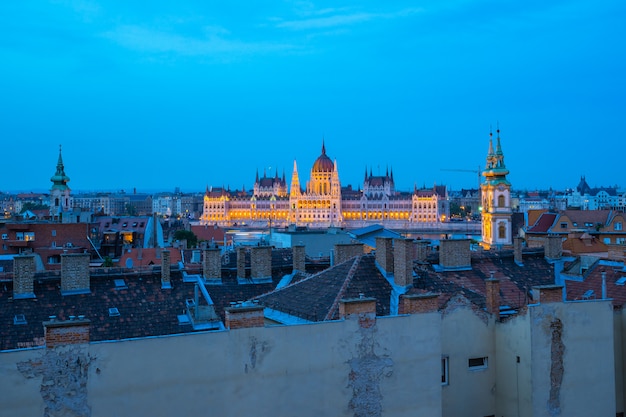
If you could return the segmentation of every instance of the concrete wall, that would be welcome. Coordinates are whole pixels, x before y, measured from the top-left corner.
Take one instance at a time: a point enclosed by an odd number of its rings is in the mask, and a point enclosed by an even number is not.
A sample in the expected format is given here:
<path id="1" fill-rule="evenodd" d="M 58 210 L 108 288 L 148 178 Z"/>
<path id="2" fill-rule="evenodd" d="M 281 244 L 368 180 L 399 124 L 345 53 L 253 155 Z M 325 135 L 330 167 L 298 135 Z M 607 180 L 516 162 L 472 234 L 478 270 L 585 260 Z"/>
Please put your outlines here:
<path id="1" fill-rule="evenodd" d="M 0 410 L 0 416 L 42 416 L 44 406 L 62 410 L 67 415 L 114 416 L 235 415 L 364 416 L 441 416 L 440 358 L 441 346 L 440 322 L 438 312 L 406 316 L 379 318 L 365 326 L 357 319 L 309 325 L 241 329 L 219 332 L 72 346 L 70 351 L 62 348 L 0 353 L 0 392 L 6 400 Z M 72 386 L 73 378 L 85 386 L 83 391 Z M 54 378 L 41 375 L 41 363 Z M 69 361 L 62 355 L 70 355 L 74 358 Z"/>
<path id="2" fill-rule="evenodd" d="M 496 407 L 499 415 L 508 416 L 529 417 L 533 416 L 532 400 L 531 367 L 532 356 L 531 345 L 530 319 L 527 311 L 509 319 L 504 323 L 496 323 L 496 349 L 498 354 L 496 362 L 497 392 Z"/>
<path id="3" fill-rule="evenodd" d="M 496 396 L 494 391 L 496 366 L 493 321 L 489 321 L 486 313 L 481 317 L 465 304 L 463 299 L 453 300 L 454 307 L 444 312 L 442 323 L 442 354 L 449 357 L 449 385 L 442 386 L 443 410 L 443 416 L 486 416 L 494 414 Z M 476 370 L 470 370 L 468 364 L 469 358 L 488 357 L 488 365 L 486 369 Z"/>
<path id="4" fill-rule="evenodd" d="M 625 350 L 626 344 L 626 325 L 624 309 L 614 311 L 613 315 L 614 319 L 613 327 L 614 325 L 615 367 L 615 378 L 616 400 L 616 412 L 626 412 L 626 375 L 624 371 L 624 367 L 626 363 L 626 354 Z"/>
<path id="5" fill-rule="evenodd" d="M 497 361 L 497 415 L 511 415 L 523 417 L 584 416 L 615 416 L 615 390 L 614 331 L 612 307 L 610 301 L 597 300 L 582 302 L 554 302 L 530 305 L 527 311 L 503 323 L 498 323 L 496 331 Z"/>

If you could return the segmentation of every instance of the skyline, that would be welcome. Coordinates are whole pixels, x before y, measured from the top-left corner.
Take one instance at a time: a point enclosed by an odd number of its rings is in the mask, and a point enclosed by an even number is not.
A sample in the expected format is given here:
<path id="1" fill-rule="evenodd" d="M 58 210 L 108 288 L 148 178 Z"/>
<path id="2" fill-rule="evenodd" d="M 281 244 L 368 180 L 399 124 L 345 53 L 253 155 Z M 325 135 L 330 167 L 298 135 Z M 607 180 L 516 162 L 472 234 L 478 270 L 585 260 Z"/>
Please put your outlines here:
<path id="1" fill-rule="evenodd" d="M 154 2 L 150 9 L 126 4 L 71 0 L 35 4 L 6 2 L 0 6 L 0 55 L 5 63 L 0 69 L 0 131 L 5 176 L 0 183 L 1 192 L 49 190 L 60 146 L 72 190 L 180 190 L 203 192 L 207 186 L 251 189 L 257 172 L 285 174 L 289 184 L 295 159 L 303 186 L 324 140 L 328 156 L 337 162 L 342 185 L 361 186 L 366 168 L 379 175 L 392 168 L 397 190 L 440 184 L 454 190 L 477 187 L 477 174 L 465 172 L 484 168 L 490 130 L 501 129 L 502 146 L 513 189 L 573 189 L 584 175 L 591 186 L 625 186 L 621 170 L 626 138 L 626 55 L 624 50 L 626 5 L 619 1 L 497 3 L 489 1 L 399 2 L 389 5 L 318 2 L 274 2 L 269 5 L 244 2 L 220 4 Z"/>

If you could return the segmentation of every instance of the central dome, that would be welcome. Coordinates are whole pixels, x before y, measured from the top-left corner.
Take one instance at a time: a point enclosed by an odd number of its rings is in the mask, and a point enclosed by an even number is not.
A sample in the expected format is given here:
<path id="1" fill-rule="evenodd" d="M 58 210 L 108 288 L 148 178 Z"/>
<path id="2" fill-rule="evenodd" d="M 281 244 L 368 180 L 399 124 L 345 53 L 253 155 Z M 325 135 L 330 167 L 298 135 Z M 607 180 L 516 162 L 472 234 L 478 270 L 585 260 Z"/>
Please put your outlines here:
<path id="1" fill-rule="evenodd" d="M 313 165 L 312 172 L 332 172 L 334 169 L 334 164 L 331 160 L 326 154 L 325 147 L 323 143 L 322 148 L 322 153 L 316 160 Z"/>

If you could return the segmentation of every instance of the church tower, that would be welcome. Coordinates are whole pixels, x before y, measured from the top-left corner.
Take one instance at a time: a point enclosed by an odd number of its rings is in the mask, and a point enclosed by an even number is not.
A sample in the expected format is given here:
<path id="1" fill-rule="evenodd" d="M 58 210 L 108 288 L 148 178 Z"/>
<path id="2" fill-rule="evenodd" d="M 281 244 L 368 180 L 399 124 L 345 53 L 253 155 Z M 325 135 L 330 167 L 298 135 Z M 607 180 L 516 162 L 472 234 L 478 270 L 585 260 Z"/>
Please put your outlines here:
<path id="1" fill-rule="evenodd" d="M 53 184 L 50 190 L 50 216 L 53 218 L 57 218 L 60 220 L 63 212 L 67 212 L 71 210 L 72 204 L 71 196 L 70 194 L 71 190 L 67 184 L 71 179 L 65 174 L 63 161 L 62 159 L 61 144 L 59 147 L 59 155 L 55 173 L 50 179 Z"/>
<path id="2" fill-rule="evenodd" d="M 512 244 L 512 220 L 511 197 L 511 185 L 505 176 L 509 173 L 504 164 L 504 157 L 501 146 L 500 133 L 498 128 L 496 147 L 494 152 L 492 133 L 490 133 L 489 146 L 485 169 L 482 174 L 484 177 L 484 181 L 481 185 L 482 199 L 482 238 L 483 246 L 487 249 L 494 247 L 500 247 Z"/>

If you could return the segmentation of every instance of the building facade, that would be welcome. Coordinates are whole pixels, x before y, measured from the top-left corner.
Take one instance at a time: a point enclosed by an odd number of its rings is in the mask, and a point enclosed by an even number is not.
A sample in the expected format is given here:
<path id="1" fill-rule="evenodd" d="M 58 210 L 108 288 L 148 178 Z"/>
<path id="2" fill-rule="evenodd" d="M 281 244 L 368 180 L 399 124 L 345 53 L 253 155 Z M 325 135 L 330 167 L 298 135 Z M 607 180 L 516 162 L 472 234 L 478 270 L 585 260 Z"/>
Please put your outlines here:
<path id="1" fill-rule="evenodd" d="M 506 176 L 509 172 L 504 163 L 504 156 L 502 151 L 500 137 L 498 128 L 497 133 L 497 143 L 494 151 L 492 134 L 490 132 L 489 149 L 485 169 L 483 173 L 485 180 L 481 186 L 483 211 L 482 212 L 482 239 L 483 245 L 487 248 L 495 246 L 512 245 L 512 219 L 511 196 L 511 185 Z"/>
<path id="2" fill-rule="evenodd" d="M 435 186 L 430 189 L 416 189 L 405 192 L 395 190 L 393 171 L 387 171 L 384 176 L 375 176 L 366 170 L 362 190 L 354 190 L 350 187 L 342 187 L 339 176 L 337 161 L 330 160 L 322 143 L 322 152 L 313 164 L 309 179 L 303 189 L 295 160 L 289 190 L 284 175 L 271 177 L 257 175 L 253 189 L 249 192 L 215 187 L 207 188 L 204 198 L 204 208 L 200 224 L 216 224 L 222 226 L 236 226 L 247 225 L 283 227 L 291 224 L 316 228 L 333 227 L 362 227 L 375 223 L 382 223 L 387 227 L 408 229 L 431 226 L 435 227 L 449 218 L 449 204 L 446 186 Z"/>

